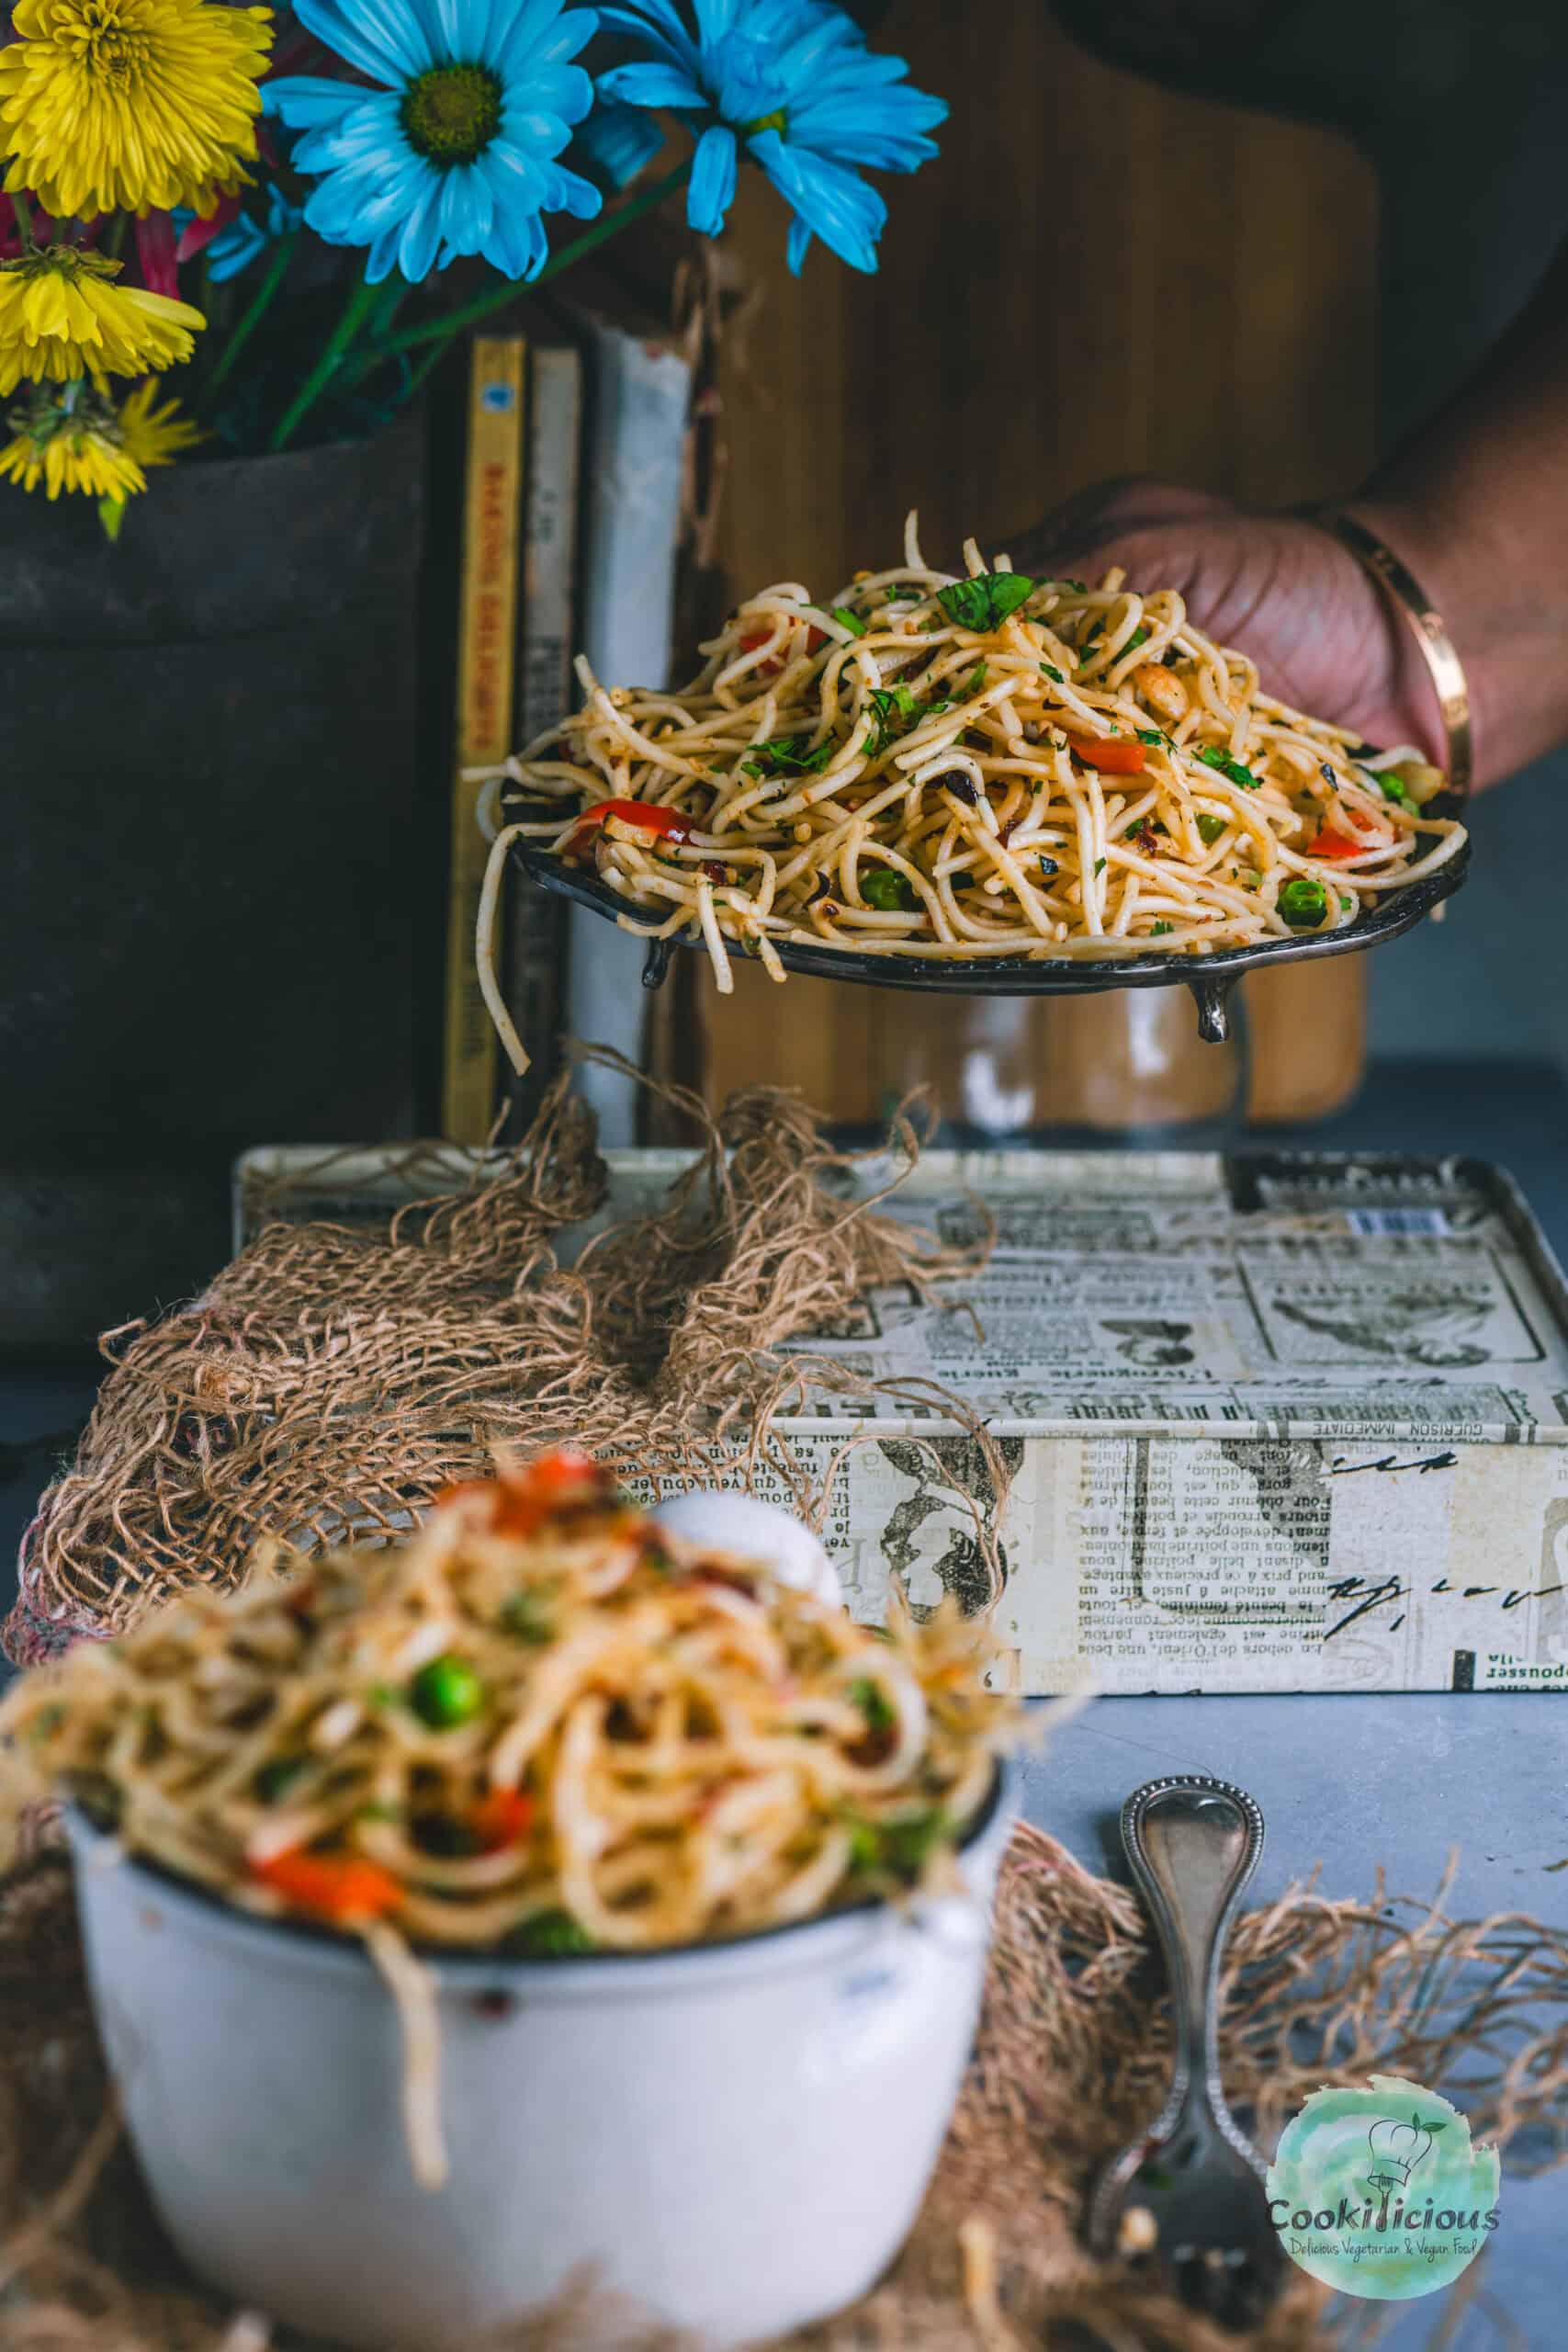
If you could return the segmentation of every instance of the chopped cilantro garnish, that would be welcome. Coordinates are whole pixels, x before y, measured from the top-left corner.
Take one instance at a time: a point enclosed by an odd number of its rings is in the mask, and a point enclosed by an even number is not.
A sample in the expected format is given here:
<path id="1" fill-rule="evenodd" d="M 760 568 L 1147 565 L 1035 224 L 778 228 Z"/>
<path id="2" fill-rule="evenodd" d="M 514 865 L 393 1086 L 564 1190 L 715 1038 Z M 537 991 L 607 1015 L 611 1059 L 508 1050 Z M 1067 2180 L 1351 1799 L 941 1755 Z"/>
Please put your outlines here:
<path id="1" fill-rule="evenodd" d="M 1351 910 L 1355 902 L 1352 897 L 1344 893 L 1340 893 L 1339 897 L 1341 908 L 1346 911 Z"/>
<path id="2" fill-rule="evenodd" d="M 883 1866 L 900 1879 L 911 1880 L 918 1876 L 946 1833 L 946 1815 L 941 1807 L 908 1819 L 883 1823 L 881 1829 L 881 1859 Z"/>
<path id="3" fill-rule="evenodd" d="M 861 880 L 861 891 L 867 903 L 880 910 L 894 911 L 911 910 L 916 903 L 916 896 L 906 876 L 891 869 L 878 868 L 866 874 Z"/>
<path id="4" fill-rule="evenodd" d="M 863 1871 L 886 1873 L 907 1883 L 916 1879 L 948 1832 L 949 1823 L 942 1808 L 935 1807 L 905 1818 L 877 1823 L 850 1812 L 841 1816 L 848 1833 L 851 1867 Z"/>
<path id="5" fill-rule="evenodd" d="M 1106 859 L 1102 856 L 1096 861 L 1093 871 L 1097 876 L 1105 870 Z"/>
<path id="6" fill-rule="evenodd" d="M 525 1588 L 510 1596 L 502 1609 L 500 1622 L 502 1628 L 508 1634 L 531 1645 L 543 1645 L 552 1640 L 554 1630 L 553 1621 L 536 1593 Z"/>
<path id="7" fill-rule="evenodd" d="M 539 1913 L 511 1933 L 505 1939 L 507 1950 L 531 1956 L 569 1956 L 592 1951 L 592 1939 L 570 1912 L 558 1908 Z"/>
<path id="8" fill-rule="evenodd" d="M 866 633 L 868 623 L 848 606 L 835 605 L 831 610 L 832 617 L 857 638 Z"/>
<path id="9" fill-rule="evenodd" d="M 885 601 L 919 601 L 925 592 L 911 583 L 897 583 L 883 591 Z"/>
<path id="10" fill-rule="evenodd" d="M 956 625 L 979 632 L 995 630 L 1033 594 L 1036 583 L 1032 578 L 1013 572 L 982 573 L 974 578 L 958 582 L 937 591 L 937 601 L 947 617 Z"/>
<path id="11" fill-rule="evenodd" d="M 1135 729 L 1137 741 L 1146 746 L 1158 747 L 1165 743 L 1167 740 L 1161 731 L 1154 729 Z"/>
<path id="12" fill-rule="evenodd" d="M 1291 880 L 1280 892 L 1278 902 L 1279 910 L 1288 923 L 1296 926 L 1314 925 L 1321 922 L 1326 909 L 1326 896 L 1323 883 L 1314 878 L 1298 876 Z"/>
<path id="13" fill-rule="evenodd" d="M 780 736 L 751 747 L 752 758 L 741 763 L 741 772 L 753 775 L 804 775 L 822 772 L 840 747 L 831 735 L 812 749 L 806 735 Z"/>
<path id="14" fill-rule="evenodd" d="M 1156 921 L 1151 927 L 1150 936 L 1160 936 L 1168 934 L 1173 930 L 1173 925 L 1168 921 Z"/>
<path id="15" fill-rule="evenodd" d="M 1385 800 L 1415 812 L 1418 812 L 1418 806 L 1402 778 L 1394 772 L 1381 772 L 1371 779 L 1378 785 Z"/>
<path id="16" fill-rule="evenodd" d="M 260 1802 L 269 1804 L 276 1803 L 288 1789 L 305 1770 L 309 1759 L 302 1755 L 272 1758 L 256 1771 L 254 1784 L 256 1796 Z"/>
<path id="17" fill-rule="evenodd" d="M 1121 650 L 1123 654 L 1140 646 L 1148 640 L 1151 631 L 1145 626 L 1140 625 L 1132 634 Z"/>
<path id="18" fill-rule="evenodd" d="M 1066 683 L 1064 673 L 1055 664 L 1042 661 L 1040 667 L 1042 673 L 1058 685 Z"/>
<path id="19" fill-rule="evenodd" d="M 878 1732 L 892 1729 L 897 1718 L 879 1682 L 869 1677 L 860 1677 L 849 1684 L 847 1695 L 862 1714 L 870 1731 Z"/>
<path id="20" fill-rule="evenodd" d="M 922 715 L 910 688 L 901 682 L 889 688 L 872 689 L 869 699 L 874 716 L 874 731 L 868 738 L 868 750 L 873 757 L 880 755 Z"/>
<path id="21" fill-rule="evenodd" d="M 858 1816 L 852 1816 L 845 1824 L 848 1831 L 850 1860 L 852 1868 L 868 1871 L 874 1870 L 880 1858 L 881 1842 L 877 1829 L 874 1824 Z"/>
<path id="22" fill-rule="evenodd" d="M 1210 745 L 1200 749 L 1196 755 L 1201 763 L 1223 774 L 1234 783 L 1248 790 L 1258 789 L 1259 780 L 1249 769 L 1221 746 Z"/>
<path id="23" fill-rule="evenodd" d="M 980 660 L 963 684 L 963 692 L 965 698 L 971 697 L 983 690 L 987 679 L 987 667 L 985 660 Z"/>
<path id="24" fill-rule="evenodd" d="M 1205 812 L 1199 814 L 1196 820 L 1199 832 L 1203 843 L 1212 845 L 1227 831 L 1227 820 L 1215 814 Z"/>

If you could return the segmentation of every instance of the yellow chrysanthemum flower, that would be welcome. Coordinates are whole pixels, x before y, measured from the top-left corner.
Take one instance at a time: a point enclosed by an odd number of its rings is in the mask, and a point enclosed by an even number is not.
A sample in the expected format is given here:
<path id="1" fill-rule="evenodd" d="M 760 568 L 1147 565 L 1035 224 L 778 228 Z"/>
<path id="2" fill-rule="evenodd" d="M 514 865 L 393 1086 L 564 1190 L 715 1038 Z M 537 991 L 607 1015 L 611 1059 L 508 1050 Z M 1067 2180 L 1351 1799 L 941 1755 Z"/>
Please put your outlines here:
<path id="1" fill-rule="evenodd" d="M 126 446 L 117 422 L 106 404 L 88 395 L 73 409 L 55 408 L 40 395 L 30 411 L 9 418 L 17 436 L 0 453 L 0 479 L 14 481 L 29 493 L 42 481 L 51 503 L 63 492 L 120 502 L 146 488 L 142 466 Z"/>
<path id="2" fill-rule="evenodd" d="M 119 288 L 110 282 L 121 265 L 102 255 L 62 245 L 53 245 L 0 264 L 0 397 L 8 396 L 21 379 L 62 383 L 85 375 L 100 382 L 106 375 L 140 376 L 187 359 L 193 350 L 192 331 L 206 323 L 201 313 L 188 304 L 137 288 Z"/>
<path id="3" fill-rule="evenodd" d="M 265 69 L 273 37 L 270 9 L 229 7 L 205 0 L 15 0 L 12 43 L 0 50 L 0 153 L 11 154 L 5 188 L 34 191 L 53 218 L 90 217 L 120 208 L 141 213 L 183 204 L 209 216 L 220 192 L 231 193 L 248 178 L 241 164 L 255 155 L 256 79 Z"/>
<path id="4" fill-rule="evenodd" d="M 204 430 L 180 413 L 178 402 L 172 398 L 154 406 L 161 387 L 159 379 L 152 378 L 130 392 L 120 405 L 117 420 L 127 453 L 145 469 L 173 463 L 178 454 L 209 437 Z"/>

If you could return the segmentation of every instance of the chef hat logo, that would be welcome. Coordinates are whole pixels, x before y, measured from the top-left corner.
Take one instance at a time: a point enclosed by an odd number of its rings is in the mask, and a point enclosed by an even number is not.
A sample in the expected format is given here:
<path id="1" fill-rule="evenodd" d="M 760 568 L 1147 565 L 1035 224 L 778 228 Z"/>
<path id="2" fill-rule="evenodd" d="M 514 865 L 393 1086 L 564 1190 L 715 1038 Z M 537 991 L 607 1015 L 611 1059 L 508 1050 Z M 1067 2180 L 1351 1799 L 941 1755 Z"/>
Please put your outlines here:
<path id="1" fill-rule="evenodd" d="M 1414 2111 L 1407 2122 L 1386 2117 L 1373 2123 L 1367 2136 L 1376 2169 L 1371 2177 L 1381 2186 L 1384 2178 L 1402 2189 L 1407 2187 L 1411 2172 L 1425 2160 L 1433 2147 L 1433 2135 L 1447 2127 L 1440 2119 L 1426 2126 Z"/>

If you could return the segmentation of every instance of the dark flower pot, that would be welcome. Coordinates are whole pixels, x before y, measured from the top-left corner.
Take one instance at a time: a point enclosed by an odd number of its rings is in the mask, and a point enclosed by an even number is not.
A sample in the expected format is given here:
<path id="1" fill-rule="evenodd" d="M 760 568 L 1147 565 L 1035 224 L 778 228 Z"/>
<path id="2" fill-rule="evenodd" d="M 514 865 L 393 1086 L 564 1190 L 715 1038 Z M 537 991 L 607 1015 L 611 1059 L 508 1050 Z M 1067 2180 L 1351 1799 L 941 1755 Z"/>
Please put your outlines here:
<path id="1" fill-rule="evenodd" d="M 236 1150 L 260 1141 L 394 1136 L 411 1127 L 414 986 L 411 942 L 439 912 L 439 879 L 420 885 L 411 847 L 418 755 L 418 578 L 423 528 L 423 433 L 416 417 L 367 440 L 258 458 L 192 463 L 155 475 L 109 547 L 90 502 L 0 491 L 0 770 L 6 778 L 6 917 L 0 935 L 0 1348 L 9 1353 L 70 1353 L 103 1326 L 197 1287 L 226 1254 L 226 1164 Z"/>

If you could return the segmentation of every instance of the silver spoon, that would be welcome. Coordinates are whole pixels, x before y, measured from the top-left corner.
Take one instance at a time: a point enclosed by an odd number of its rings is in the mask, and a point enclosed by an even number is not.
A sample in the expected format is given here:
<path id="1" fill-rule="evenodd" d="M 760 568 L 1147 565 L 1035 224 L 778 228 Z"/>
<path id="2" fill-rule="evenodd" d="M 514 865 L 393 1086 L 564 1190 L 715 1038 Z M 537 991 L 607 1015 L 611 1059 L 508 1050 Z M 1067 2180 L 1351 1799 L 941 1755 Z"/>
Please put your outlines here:
<path id="1" fill-rule="evenodd" d="M 1093 2251 L 1157 2271 L 1183 2301 L 1225 2327 L 1255 2326 L 1279 2291 L 1286 2259 L 1269 2214 L 1263 2163 L 1227 2109 L 1219 2077 L 1216 2036 L 1217 1976 L 1224 1936 L 1262 1850 L 1265 1825 L 1256 1800 L 1235 1785 L 1201 1776 L 1159 1779 L 1134 1791 L 1122 1809 L 1121 1830 L 1133 1873 L 1152 1916 L 1168 1973 L 1174 2014 L 1175 2071 L 1168 2102 L 1153 2124 L 1104 2168 L 1091 2199 L 1087 2234 Z"/>

